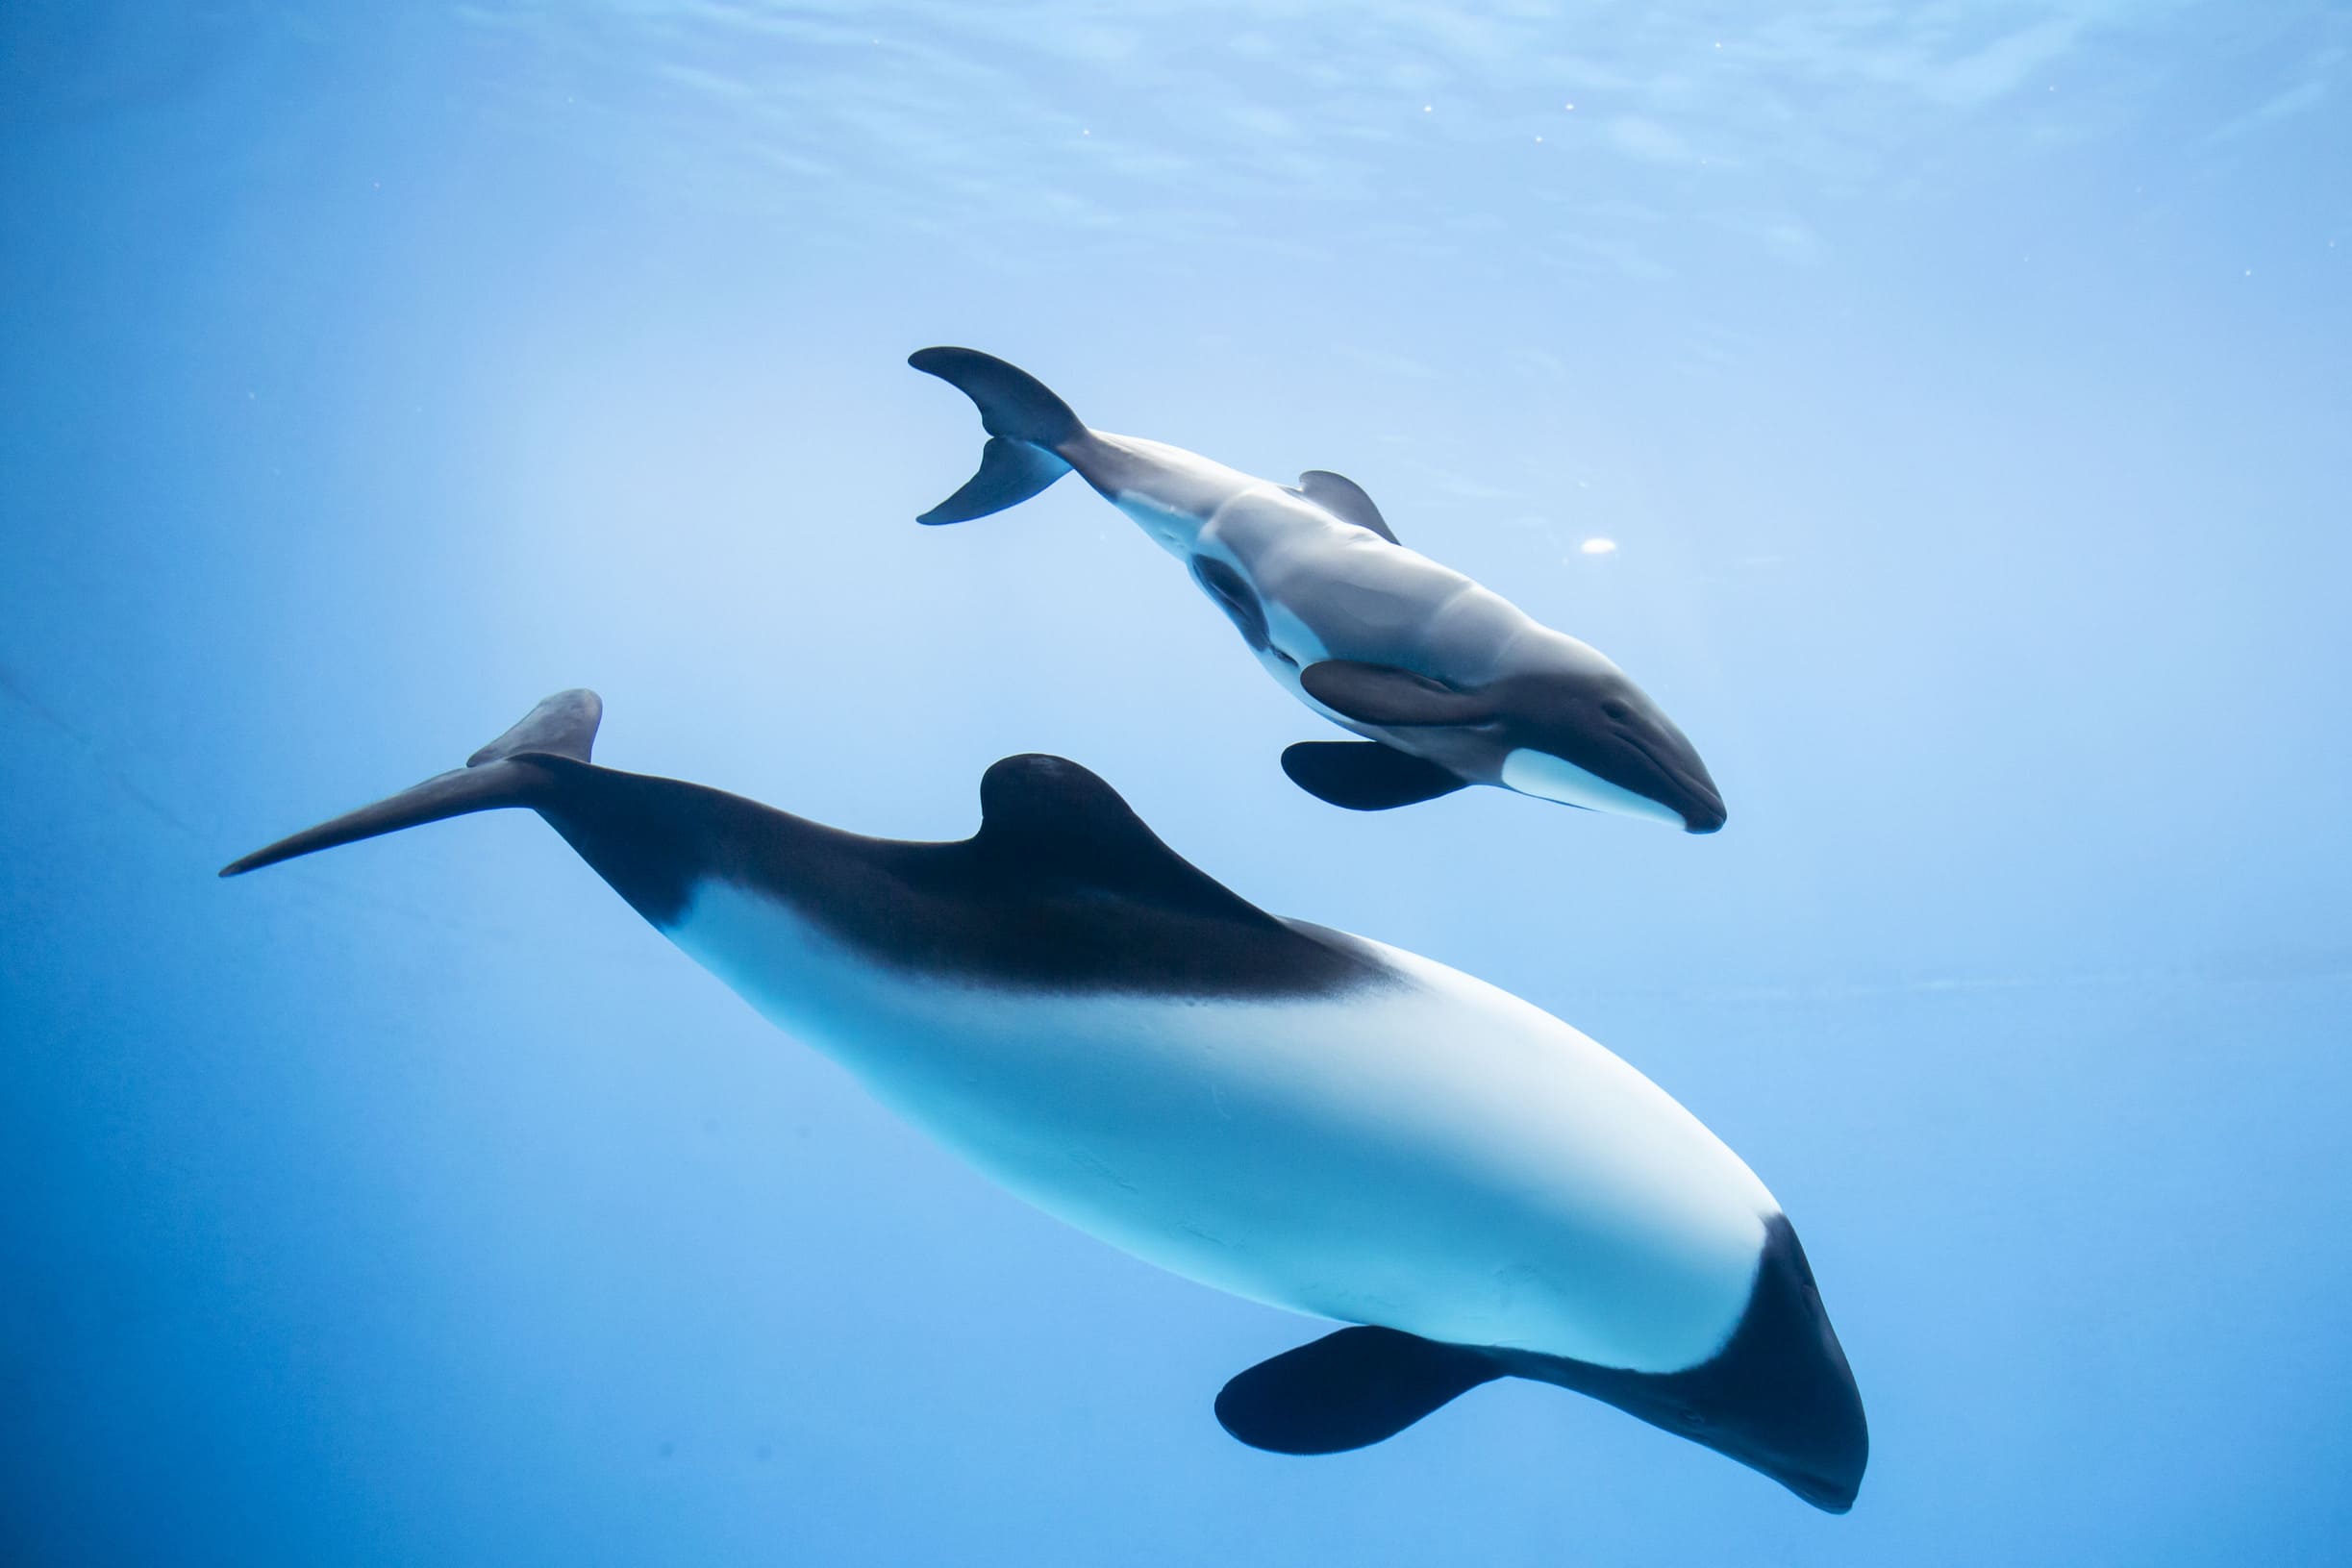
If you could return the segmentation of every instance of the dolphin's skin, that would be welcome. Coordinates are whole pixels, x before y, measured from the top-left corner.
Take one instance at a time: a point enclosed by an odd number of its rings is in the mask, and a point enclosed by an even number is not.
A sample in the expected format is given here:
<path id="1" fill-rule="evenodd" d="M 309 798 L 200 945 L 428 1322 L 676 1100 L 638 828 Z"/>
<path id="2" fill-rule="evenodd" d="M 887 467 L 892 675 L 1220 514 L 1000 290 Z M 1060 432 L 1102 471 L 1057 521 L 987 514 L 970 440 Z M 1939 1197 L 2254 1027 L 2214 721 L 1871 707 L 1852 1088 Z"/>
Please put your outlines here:
<path id="1" fill-rule="evenodd" d="M 978 473 L 919 521 L 938 525 L 982 517 L 1032 496 L 1072 468 L 1187 565 L 1199 585 L 1227 614 L 1265 669 L 1302 702 L 1367 741 L 1301 743 L 1285 751 L 1284 768 L 1298 785 L 1331 803 L 1362 810 L 1400 807 L 1480 783 L 1591 809 L 1665 821 L 1694 833 L 1714 833 L 1727 820 L 1720 795 L 1695 749 L 1649 697 L 1598 650 L 1537 622 L 1496 593 L 1400 544 L 1364 491 L 1338 474 L 1312 470 L 1285 487 L 1170 445 L 1089 430 L 1041 383 L 1011 364 L 969 349 L 935 346 L 909 361 L 971 396 L 990 436 Z"/>
<path id="2" fill-rule="evenodd" d="M 843 1063 L 881 1099 L 1020 1196 L 1085 1231 L 1181 1275 L 1262 1302 L 1352 1325 L 1240 1374 L 1217 1399 L 1218 1418 L 1243 1442 L 1289 1453 L 1329 1452 L 1381 1440 L 1479 1382 L 1510 1375 L 1580 1390 L 1755 1467 L 1827 1510 L 1850 1506 L 1867 1456 L 1861 1401 L 1795 1236 L 1773 1197 L 1735 1155 L 1660 1088 L 1587 1036 L 1521 1000 L 1414 954 L 1259 910 L 1168 851 L 1104 782 L 1071 762 L 1033 755 L 999 761 L 981 782 L 982 828 L 967 841 L 918 844 L 860 837 L 696 784 L 609 770 L 588 760 L 601 704 L 576 690 L 552 697 L 462 768 L 253 854 L 224 876 L 446 816 L 504 807 L 533 808 L 638 912 L 779 1026 Z"/>

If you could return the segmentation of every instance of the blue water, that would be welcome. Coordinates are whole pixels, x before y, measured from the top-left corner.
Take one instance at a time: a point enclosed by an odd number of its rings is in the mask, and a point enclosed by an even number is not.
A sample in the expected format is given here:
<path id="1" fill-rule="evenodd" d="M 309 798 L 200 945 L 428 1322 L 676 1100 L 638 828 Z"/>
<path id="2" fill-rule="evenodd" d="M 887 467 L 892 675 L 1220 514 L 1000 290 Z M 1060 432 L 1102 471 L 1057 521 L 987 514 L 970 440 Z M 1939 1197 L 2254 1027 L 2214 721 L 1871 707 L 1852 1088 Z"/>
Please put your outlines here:
<path id="1" fill-rule="evenodd" d="M 2348 1004 L 2352 1005 L 2347 447 L 2352 413 L 2352 16 L 2332 4 L 1590 7 L 582 4 L 141 7 L 14 2 L 0 35 L 0 1558 L 19 1564 L 818 1563 L 2169 1563 L 2332 1560 L 2352 1530 Z M 1870 1409 L 1874 1463 L 1851 1516 L 1824 1516 L 1729 1460 L 1547 1386 L 1495 1384 L 1375 1450 L 1312 1462 L 1239 1448 L 1209 1414 L 1227 1376 L 1318 1331 L 1137 1263 L 991 1189 L 671 951 L 528 815 L 475 816 L 224 885 L 224 859 L 457 762 L 547 691 L 586 683 L 609 703 L 600 759 L 718 784 L 866 833 L 961 836 L 990 759 L 1055 750 L 1102 772 L 1178 850 L 1255 902 L 1428 953 L 1521 993 L 1603 1039 L 1695 1110 L 1767 1181 L 1799 1225 Z M 1277 477 L 1326 465 L 1361 481 L 1405 538 L 1614 654 L 1699 742 L 1732 812 L 1713 839 L 1478 791 L 1382 817 L 1329 810 L 1282 780 L 1279 749 L 1318 734 L 1165 557 L 1074 482 L 1001 517 L 935 532 L 911 523 L 968 474 L 981 437 L 964 400 L 901 363 L 926 342 L 969 342 L 1037 370 L 1090 419 Z"/>

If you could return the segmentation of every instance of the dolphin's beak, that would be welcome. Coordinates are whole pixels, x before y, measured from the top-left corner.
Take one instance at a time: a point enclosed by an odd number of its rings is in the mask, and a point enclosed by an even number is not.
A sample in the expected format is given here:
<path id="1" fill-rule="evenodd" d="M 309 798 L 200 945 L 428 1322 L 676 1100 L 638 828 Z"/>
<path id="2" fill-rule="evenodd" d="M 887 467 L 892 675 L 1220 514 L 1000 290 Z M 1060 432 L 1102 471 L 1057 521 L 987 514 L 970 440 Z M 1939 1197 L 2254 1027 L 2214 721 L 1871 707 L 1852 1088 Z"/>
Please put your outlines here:
<path id="1" fill-rule="evenodd" d="M 1689 801 L 1681 809 L 1687 832 L 1695 834 L 1712 834 L 1721 829 L 1727 821 L 1727 813 L 1718 794 L 1712 789 L 1694 791 Z"/>
<path id="2" fill-rule="evenodd" d="M 1684 743 L 1679 757 L 1662 747 L 1637 747 L 1656 778 L 1651 787 L 1642 791 L 1681 817 L 1687 833 L 1706 835 L 1721 829 L 1728 819 L 1720 793 L 1698 757 Z"/>
<path id="3" fill-rule="evenodd" d="M 1687 832 L 1697 835 L 1716 832 L 1728 821 L 1721 795 L 1703 760 L 1681 732 L 1661 714 L 1652 713 L 1646 725 L 1626 724 L 1617 731 L 1620 757 L 1629 754 L 1637 762 L 1631 771 L 1618 776 L 1603 775 L 1657 803 L 1681 818 Z"/>
<path id="4" fill-rule="evenodd" d="M 1696 750 L 1676 730 L 1673 734 L 1679 745 L 1651 753 L 1653 760 L 1675 785 L 1679 800 L 1671 802 L 1683 816 L 1687 832 L 1695 834 L 1711 834 L 1722 829 L 1728 818 L 1720 792 Z"/>

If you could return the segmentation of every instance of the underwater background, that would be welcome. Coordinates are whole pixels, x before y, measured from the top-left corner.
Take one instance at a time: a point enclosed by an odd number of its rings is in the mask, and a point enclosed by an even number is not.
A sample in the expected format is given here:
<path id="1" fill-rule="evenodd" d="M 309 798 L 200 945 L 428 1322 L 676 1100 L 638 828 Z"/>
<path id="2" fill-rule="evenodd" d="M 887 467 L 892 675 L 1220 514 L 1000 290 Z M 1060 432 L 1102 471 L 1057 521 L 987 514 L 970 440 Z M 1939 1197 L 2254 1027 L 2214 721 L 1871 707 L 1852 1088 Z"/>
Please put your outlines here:
<path id="1" fill-rule="evenodd" d="M 0 32 L 0 1558 L 13 1564 L 818 1563 L 2161 1563 L 2339 1561 L 2352 1531 L 2352 1202 L 2344 1127 L 2352 1111 L 2352 13 L 2339 4 L 12 4 Z M 1101 772 L 1176 850 L 1253 902 L 1430 954 L 1559 1012 L 1642 1069 L 1740 1152 L 1797 1222 L 1871 1415 L 1873 1463 L 1852 1515 L 1828 1517 L 1722 1456 L 1547 1386 L 1498 1382 L 1364 1453 L 1288 1460 L 1236 1445 L 1209 1410 L 1224 1379 L 1320 1329 L 1139 1264 L 1001 1194 L 691 966 L 527 814 L 474 816 L 223 885 L 222 861 L 456 763 L 553 689 L 602 691 L 600 761 L 701 781 L 873 834 L 963 836 L 988 761 L 1042 749 Z M 1088 419 L 1278 478 L 1330 466 L 1364 485 L 1404 539 L 1614 656 L 1699 744 L 1731 809 L 1714 838 L 1479 790 L 1383 816 L 1331 810 L 1282 779 L 1284 744 L 1337 736 L 1269 684 L 1182 572 L 1076 481 L 1007 514 L 939 531 L 911 521 L 969 475 L 981 437 L 968 404 L 902 361 L 934 341 L 978 346 L 1034 370 Z"/>

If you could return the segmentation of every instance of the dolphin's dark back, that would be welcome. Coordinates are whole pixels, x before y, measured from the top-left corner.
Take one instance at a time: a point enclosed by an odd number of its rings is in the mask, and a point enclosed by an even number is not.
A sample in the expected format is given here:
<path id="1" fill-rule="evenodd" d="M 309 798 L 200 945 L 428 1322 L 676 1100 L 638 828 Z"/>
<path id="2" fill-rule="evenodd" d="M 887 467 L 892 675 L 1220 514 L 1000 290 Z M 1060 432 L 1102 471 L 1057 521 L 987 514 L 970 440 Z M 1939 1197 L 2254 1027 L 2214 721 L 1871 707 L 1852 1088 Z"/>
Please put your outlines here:
<path id="1" fill-rule="evenodd" d="M 1381 972 L 1359 946 L 1267 915 L 1172 854 L 1099 777 L 1059 758 L 1018 757 L 997 762 L 983 779 L 984 826 L 971 839 L 943 842 L 900 841 L 849 834 L 707 786 L 572 763 L 548 763 L 561 784 L 538 809 L 595 870 L 652 923 L 668 930 L 686 918 L 698 884 L 719 880 L 786 907 L 865 961 L 922 978 L 1058 992 L 1131 992 L 1208 997 L 1317 995 L 1372 980 Z"/>
<path id="2" fill-rule="evenodd" d="M 552 697 L 460 769 L 269 846 L 225 868 L 224 876 L 451 816 L 517 806 L 536 809 L 615 891 L 656 927 L 672 932 L 687 919 L 701 886 L 726 882 L 787 908 L 864 961 L 917 977 L 1043 991 L 1172 994 L 1199 998 L 1317 995 L 1377 980 L 1385 971 L 1358 943 L 1263 912 L 1170 852 L 1101 779 L 1066 759 L 1032 755 L 998 761 L 982 780 L 983 828 L 968 840 L 934 843 L 880 839 L 845 833 L 706 785 L 604 768 L 588 759 L 601 705 L 585 690 Z"/>

